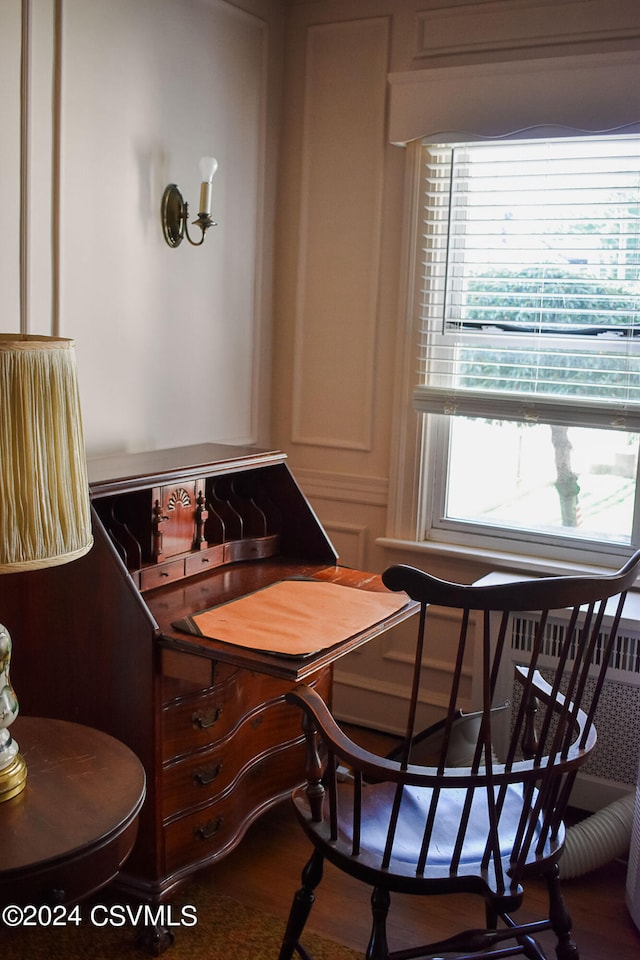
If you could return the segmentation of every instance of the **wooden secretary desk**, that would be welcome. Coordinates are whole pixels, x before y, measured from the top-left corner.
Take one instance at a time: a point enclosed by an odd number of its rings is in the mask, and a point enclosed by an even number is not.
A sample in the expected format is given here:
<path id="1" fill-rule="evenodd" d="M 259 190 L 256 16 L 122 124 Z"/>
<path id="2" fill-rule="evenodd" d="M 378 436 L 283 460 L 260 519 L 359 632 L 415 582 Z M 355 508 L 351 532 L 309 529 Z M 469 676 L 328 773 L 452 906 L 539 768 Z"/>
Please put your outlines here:
<path id="1" fill-rule="evenodd" d="M 300 712 L 284 703 L 284 694 L 297 680 L 313 683 L 325 698 L 331 697 L 331 664 L 339 657 L 413 613 L 415 605 L 401 597 L 398 610 L 312 654 L 283 656 L 193 634 L 173 625 L 196 613 L 257 593 L 280 581 L 302 579 L 336 584 L 381 595 L 387 593 L 379 577 L 339 567 L 335 551 L 291 473 L 282 452 L 209 444 L 95 460 L 89 466 L 95 542 L 92 550 L 80 560 L 61 567 L 1 578 L 0 611 L 14 641 L 12 676 L 22 713 L 77 721 L 103 730 L 129 745 L 146 769 L 148 794 L 140 816 L 138 841 L 117 883 L 123 890 L 146 899 L 161 900 L 189 873 L 226 855 L 240 840 L 251 822 L 303 780 L 304 762 Z M 278 617 L 263 626 L 272 631 Z"/>

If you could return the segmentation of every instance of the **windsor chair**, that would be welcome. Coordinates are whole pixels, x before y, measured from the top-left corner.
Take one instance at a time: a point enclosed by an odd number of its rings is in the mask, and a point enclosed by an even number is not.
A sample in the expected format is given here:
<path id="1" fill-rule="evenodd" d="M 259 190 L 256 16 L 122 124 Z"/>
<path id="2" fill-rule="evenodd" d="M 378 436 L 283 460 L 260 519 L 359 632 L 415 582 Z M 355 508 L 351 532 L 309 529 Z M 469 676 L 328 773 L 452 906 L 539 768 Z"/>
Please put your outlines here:
<path id="1" fill-rule="evenodd" d="M 640 569 L 640 550 L 616 574 L 593 577 L 556 577 L 490 585 L 464 585 L 442 581 L 414 567 L 391 566 L 382 577 L 389 590 L 406 592 L 420 607 L 408 719 L 402 746 L 392 757 L 380 757 L 356 745 L 340 728 L 319 695 L 301 683 L 286 698 L 300 708 L 307 743 L 306 782 L 292 797 L 299 820 L 314 849 L 302 875 L 302 885 L 294 898 L 279 957 L 290 960 L 294 952 L 309 960 L 301 939 L 326 860 L 371 888 L 372 925 L 366 960 L 413 960 L 446 956 L 494 958 L 521 955 L 534 960 L 547 958 L 538 935 L 552 930 L 557 960 L 578 960 L 579 954 L 571 933 L 571 919 L 561 893 L 558 864 L 566 835 L 563 820 L 576 774 L 596 744 L 594 716 L 628 592 Z M 484 903 L 484 926 L 455 932 L 443 940 L 396 951 L 389 949 L 386 924 L 392 893 L 423 895 L 476 894 Z M 424 659 L 428 655 L 431 628 L 430 605 L 446 608 L 460 618 L 447 714 L 434 741 L 437 753 L 424 766 L 425 738 L 415 730 Z M 462 767 L 450 764 L 451 747 L 460 718 L 463 663 L 474 643 L 480 646 L 482 701 L 469 756 Z M 507 711 L 494 702 L 500 662 L 508 646 L 517 611 L 533 612 L 536 625 L 529 661 L 514 668 L 514 698 Z M 550 612 L 569 608 L 568 621 L 553 674 L 540 664 Z M 548 893 L 548 916 L 525 923 L 516 917 L 528 879 L 544 879 Z M 507 720 L 509 728 L 504 756 L 495 756 L 494 733 Z"/>

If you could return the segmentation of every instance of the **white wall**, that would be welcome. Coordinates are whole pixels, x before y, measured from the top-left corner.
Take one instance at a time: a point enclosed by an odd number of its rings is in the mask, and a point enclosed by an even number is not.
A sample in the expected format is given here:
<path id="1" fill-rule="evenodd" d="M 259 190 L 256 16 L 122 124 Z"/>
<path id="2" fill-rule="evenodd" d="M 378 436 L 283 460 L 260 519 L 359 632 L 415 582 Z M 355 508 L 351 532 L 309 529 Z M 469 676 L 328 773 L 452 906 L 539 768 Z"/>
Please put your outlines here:
<path id="1" fill-rule="evenodd" d="M 265 438 L 269 393 L 269 348 L 272 198 L 275 164 L 281 22 L 280 3 L 251 0 L 30 0 L 30 80 L 26 105 L 30 114 L 29 165 L 22 192 L 29 195 L 29 257 L 22 270 L 28 276 L 30 295 L 21 322 L 26 331 L 71 336 L 76 342 L 88 454 L 155 448 L 206 441 L 251 442 Z M 213 216 L 219 225 L 209 230 L 204 246 L 171 248 L 162 239 L 160 201 L 167 182 L 177 182 L 196 216 L 199 191 L 198 159 L 212 153 L 220 162 L 213 186 Z M 1 6 L 0 40 L 2 76 L 13 95 L 0 102 L 2 131 L 13 131 L 19 123 L 16 52 L 20 3 L 9 0 Z M 15 230 L 2 240 L 3 329 L 19 329 Z M 3 138 L 0 188 L 12 218 L 20 191 L 16 137 Z M 57 39 L 62 53 L 56 69 L 53 53 Z M 60 116 L 59 151 L 53 119 Z M 58 223 L 51 241 L 51 209 Z"/>

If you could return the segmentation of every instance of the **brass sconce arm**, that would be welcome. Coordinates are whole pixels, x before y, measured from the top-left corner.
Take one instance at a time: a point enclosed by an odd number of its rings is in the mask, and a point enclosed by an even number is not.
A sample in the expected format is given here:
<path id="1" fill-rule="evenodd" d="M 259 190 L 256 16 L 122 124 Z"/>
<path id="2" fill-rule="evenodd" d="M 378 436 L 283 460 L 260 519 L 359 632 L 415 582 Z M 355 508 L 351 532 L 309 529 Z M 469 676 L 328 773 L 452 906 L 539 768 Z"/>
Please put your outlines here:
<path id="1" fill-rule="evenodd" d="M 199 240 L 195 240 L 190 236 L 188 226 L 188 204 L 184 199 L 180 190 L 175 184 L 169 184 L 165 189 L 162 200 L 162 219 L 163 231 L 166 242 L 172 247 L 178 247 L 185 236 L 191 245 L 198 246 L 203 244 L 206 231 L 209 227 L 217 225 L 208 213 L 199 213 L 193 223 L 201 229 L 201 236 Z"/>
<path id="2" fill-rule="evenodd" d="M 172 247 L 178 247 L 185 236 L 191 245 L 200 246 L 204 242 L 206 230 L 210 227 L 216 225 L 211 216 L 212 181 L 218 167 L 218 162 L 214 157 L 203 156 L 199 162 L 201 178 L 200 201 L 199 199 L 200 211 L 193 223 L 201 229 L 201 236 L 199 240 L 195 240 L 190 236 L 188 226 L 188 206 L 176 184 L 169 184 L 163 194 L 161 211 L 164 236 L 167 243 Z"/>

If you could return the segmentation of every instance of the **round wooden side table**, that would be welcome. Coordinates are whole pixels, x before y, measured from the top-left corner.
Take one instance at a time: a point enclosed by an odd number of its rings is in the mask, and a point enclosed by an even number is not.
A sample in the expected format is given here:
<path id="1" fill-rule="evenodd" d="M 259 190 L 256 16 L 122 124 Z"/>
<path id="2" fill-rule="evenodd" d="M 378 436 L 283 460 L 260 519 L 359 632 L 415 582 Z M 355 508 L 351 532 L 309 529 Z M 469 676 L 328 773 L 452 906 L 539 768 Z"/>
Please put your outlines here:
<path id="1" fill-rule="evenodd" d="M 67 721 L 19 716 L 10 729 L 28 766 L 26 788 L 15 797 L 0 804 L 0 904 L 72 904 L 102 888 L 116 875 L 132 849 L 137 833 L 138 817 L 145 795 L 145 774 L 141 763 L 129 748 L 112 737 L 98 730 Z"/>

